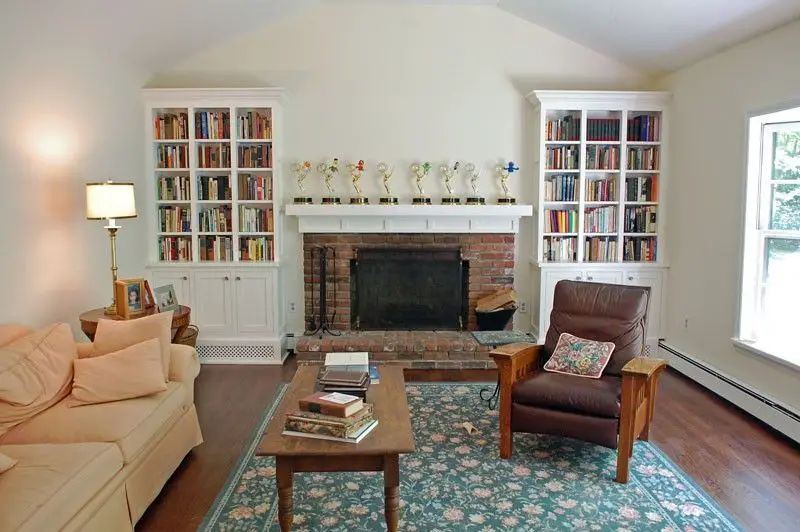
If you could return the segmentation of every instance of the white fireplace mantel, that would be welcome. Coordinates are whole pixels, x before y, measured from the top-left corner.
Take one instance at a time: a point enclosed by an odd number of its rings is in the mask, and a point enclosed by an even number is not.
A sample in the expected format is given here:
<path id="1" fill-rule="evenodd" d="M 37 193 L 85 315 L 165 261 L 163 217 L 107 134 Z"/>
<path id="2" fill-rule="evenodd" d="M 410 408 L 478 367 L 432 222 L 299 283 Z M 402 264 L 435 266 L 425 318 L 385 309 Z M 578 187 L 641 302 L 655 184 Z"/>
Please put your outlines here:
<path id="1" fill-rule="evenodd" d="M 300 233 L 518 233 L 520 217 L 533 216 L 533 205 L 324 205 L 292 205 L 285 206 L 286 215 L 298 217 Z"/>

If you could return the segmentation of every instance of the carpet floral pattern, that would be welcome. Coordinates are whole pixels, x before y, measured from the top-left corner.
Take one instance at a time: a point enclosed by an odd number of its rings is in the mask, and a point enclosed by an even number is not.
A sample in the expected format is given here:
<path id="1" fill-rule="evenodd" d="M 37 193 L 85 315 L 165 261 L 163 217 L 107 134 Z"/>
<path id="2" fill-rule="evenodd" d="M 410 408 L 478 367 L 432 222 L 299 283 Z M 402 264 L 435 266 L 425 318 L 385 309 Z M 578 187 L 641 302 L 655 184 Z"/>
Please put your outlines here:
<path id="1" fill-rule="evenodd" d="M 640 441 L 635 444 L 630 481 L 626 486 L 614 482 L 616 456 L 613 450 L 569 439 L 532 435 L 516 435 L 513 459 L 501 460 L 498 455 L 497 410 L 489 410 L 477 395 L 483 384 L 408 384 L 407 391 L 418 452 L 401 457 L 401 487 L 400 530 L 413 532 L 462 531 L 653 531 L 664 532 L 737 531 L 741 528 L 654 445 Z M 294 475 L 294 531 L 384 531 L 382 473 L 305 473 Z M 278 531 L 274 459 L 252 456 L 260 433 L 275 409 L 271 406 L 248 448 L 201 525 L 200 531 Z M 469 420 L 480 432 L 470 435 L 459 424 Z"/>

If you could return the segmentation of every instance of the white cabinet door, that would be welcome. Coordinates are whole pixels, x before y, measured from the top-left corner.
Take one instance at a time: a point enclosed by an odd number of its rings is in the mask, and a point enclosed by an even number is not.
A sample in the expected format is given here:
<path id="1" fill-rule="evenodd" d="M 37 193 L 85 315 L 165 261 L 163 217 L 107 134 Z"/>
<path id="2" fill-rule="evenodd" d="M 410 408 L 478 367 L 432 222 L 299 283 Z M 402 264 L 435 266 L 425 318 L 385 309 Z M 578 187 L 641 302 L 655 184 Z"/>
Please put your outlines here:
<path id="1" fill-rule="evenodd" d="M 193 307 L 193 298 L 191 274 L 188 270 L 172 269 L 165 269 L 161 270 L 153 270 L 151 274 L 151 290 L 155 291 L 156 288 L 170 284 L 172 284 L 179 304 Z"/>
<path id="2" fill-rule="evenodd" d="M 232 287 L 231 272 L 223 270 L 210 270 L 208 271 L 195 271 L 194 278 L 195 300 L 192 309 L 192 320 L 198 326 L 200 336 L 217 337 L 231 335 L 233 331 L 232 306 Z"/>
<path id="3" fill-rule="evenodd" d="M 636 286 L 641 286 L 650 287 L 650 300 L 648 310 L 647 339 L 656 339 L 660 337 L 662 328 L 662 314 L 661 310 L 663 298 L 663 276 L 661 271 L 629 271 L 625 273 L 624 284 Z"/>
<path id="4" fill-rule="evenodd" d="M 236 330 L 239 334 L 248 335 L 267 335 L 275 331 L 275 305 L 276 289 L 275 272 L 271 270 L 241 270 L 234 272 L 235 302 Z"/>
<path id="5" fill-rule="evenodd" d="M 559 270 L 553 271 L 547 271 L 543 272 L 543 278 L 541 300 L 542 301 L 539 337 L 539 341 L 543 343 L 549 326 L 550 318 L 550 314 L 552 310 L 554 293 L 555 287 L 558 281 L 565 280 L 574 280 L 581 281 L 585 280 L 585 275 L 581 269 L 569 270 Z"/>
<path id="6" fill-rule="evenodd" d="M 622 270 L 615 270 L 601 269 L 593 270 L 589 269 L 584 272 L 584 276 L 582 280 L 590 282 L 616 284 L 623 284 L 623 274 Z"/>

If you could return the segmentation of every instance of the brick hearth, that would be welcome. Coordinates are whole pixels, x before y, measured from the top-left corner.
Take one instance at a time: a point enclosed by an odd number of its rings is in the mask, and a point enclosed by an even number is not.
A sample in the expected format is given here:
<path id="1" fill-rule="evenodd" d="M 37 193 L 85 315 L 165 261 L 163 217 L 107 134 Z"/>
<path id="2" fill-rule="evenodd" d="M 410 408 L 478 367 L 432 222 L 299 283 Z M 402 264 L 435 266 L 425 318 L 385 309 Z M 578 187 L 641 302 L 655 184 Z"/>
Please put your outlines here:
<path id="1" fill-rule="evenodd" d="M 386 363 L 395 363 L 417 368 L 476 368 L 495 367 L 486 354 L 490 348 L 478 344 L 469 332 L 441 331 L 351 331 L 350 297 L 350 260 L 355 257 L 355 250 L 373 247 L 394 247 L 430 249 L 459 247 L 462 251 L 463 260 L 469 260 L 469 309 L 467 330 L 477 330 L 477 321 L 474 309 L 478 299 L 501 288 L 514 286 L 515 234 L 469 234 L 447 233 L 422 234 L 400 233 L 379 234 L 375 233 L 352 233 L 330 234 L 304 233 L 304 261 L 305 309 L 306 324 L 315 315 L 312 301 L 317 305 L 319 273 L 314 248 L 324 245 L 330 247 L 328 267 L 329 316 L 333 316 L 332 329 L 342 332 L 342 336 L 299 337 L 295 351 L 300 362 L 324 360 L 324 353 L 331 351 L 369 351 L 373 360 Z"/>
<path id="2" fill-rule="evenodd" d="M 369 351 L 371 360 L 381 363 L 397 364 L 412 368 L 428 369 L 432 368 L 453 369 L 481 368 L 495 368 L 493 361 L 488 357 L 489 347 L 479 344 L 470 333 L 451 331 L 345 331 L 339 337 L 324 335 L 321 339 L 317 336 L 298 338 L 296 349 L 298 363 L 316 363 L 324 360 L 325 353 L 333 351 Z"/>

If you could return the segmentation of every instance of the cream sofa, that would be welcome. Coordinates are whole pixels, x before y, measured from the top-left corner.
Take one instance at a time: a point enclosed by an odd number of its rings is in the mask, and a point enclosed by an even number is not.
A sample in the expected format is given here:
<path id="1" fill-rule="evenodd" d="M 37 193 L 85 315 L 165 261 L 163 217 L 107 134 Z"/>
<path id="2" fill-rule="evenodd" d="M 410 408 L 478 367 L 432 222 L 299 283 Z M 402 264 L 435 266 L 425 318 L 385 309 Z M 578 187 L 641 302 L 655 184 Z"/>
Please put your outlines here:
<path id="1" fill-rule="evenodd" d="M 120 401 L 69 408 L 63 400 L 0 436 L 0 453 L 19 461 L 16 466 L 0 475 L 0 532 L 40 532 L 71 531 L 107 532 L 130 531 L 190 450 L 203 442 L 194 402 L 194 381 L 201 370 L 197 354 L 192 347 L 172 344 L 167 390 L 152 395 Z M 9 341 L 29 333 L 30 329 L 16 325 L 0 325 L 0 338 Z M 92 344 L 78 345 L 78 356 L 91 354 Z"/>

